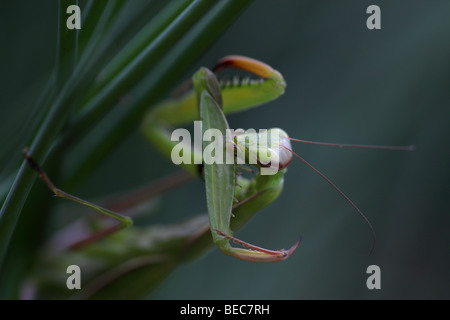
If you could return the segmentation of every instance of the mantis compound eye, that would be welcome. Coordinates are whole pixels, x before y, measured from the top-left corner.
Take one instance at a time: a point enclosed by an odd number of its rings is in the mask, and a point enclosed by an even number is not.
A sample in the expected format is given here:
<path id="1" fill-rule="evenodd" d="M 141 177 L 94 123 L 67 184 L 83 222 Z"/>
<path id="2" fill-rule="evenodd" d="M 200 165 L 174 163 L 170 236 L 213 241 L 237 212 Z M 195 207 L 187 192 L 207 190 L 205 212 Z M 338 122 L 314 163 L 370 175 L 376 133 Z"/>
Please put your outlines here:
<path id="1" fill-rule="evenodd" d="M 290 141 L 287 137 L 280 137 L 279 159 L 279 170 L 281 170 L 287 167 L 292 161 L 293 157 L 292 153 L 287 150 L 288 149 L 292 149 Z"/>
<path id="2" fill-rule="evenodd" d="M 291 144 L 287 134 L 284 130 L 277 128 L 273 128 L 268 131 L 269 140 L 262 142 L 262 144 L 267 143 L 268 147 L 264 148 L 260 151 L 259 157 L 260 161 L 259 163 L 261 167 L 271 167 L 275 166 L 277 172 L 285 168 L 291 163 L 293 156 L 289 150 L 291 149 Z M 269 154 L 271 156 L 264 156 Z"/>
<path id="3" fill-rule="evenodd" d="M 278 143 L 274 149 L 278 155 L 279 166 L 278 170 L 281 170 L 285 168 L 292 162 L 293 156 L 291 152 L 287 151 L 292 149 L 288 134 L 284 130 L 277 128 L 269 129 L 271 136 L 273 135 Z"/>

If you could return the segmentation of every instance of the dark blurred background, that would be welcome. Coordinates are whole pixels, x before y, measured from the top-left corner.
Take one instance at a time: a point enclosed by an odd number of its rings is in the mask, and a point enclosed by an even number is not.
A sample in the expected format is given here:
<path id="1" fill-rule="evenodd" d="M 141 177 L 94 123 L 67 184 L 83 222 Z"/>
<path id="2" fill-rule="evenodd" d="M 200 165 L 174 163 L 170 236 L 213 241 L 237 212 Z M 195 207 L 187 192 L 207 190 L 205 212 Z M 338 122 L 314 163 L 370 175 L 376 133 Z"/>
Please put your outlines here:
<path id="1" fill-rule="evenodd" d="M 155 299 L 311 299 L 322 298 L 345 299 L 409 299 L 450 298 L 449 213 L 450 143 L 450 2 L 446 0 L 350 1 L 255 0 L 192 69 L 186 78 L 202 65 L 212 66 L 217 59 L 228 54 L 246 55 L 266 62 L 282 73 L 288 85 L 284 96 L 268 105 L 228 117 L 231 128 L 283 128 L 293 137 L 310 140 L 348 143 L 417 146 L 414 152 L 359 150 L 295 144 L 294 149 L 340 187 L 360 208 L 373 224 L 377 240 L 374 252 L 368 257 L 371 241 L 370 229 L 342 197 L 305 165 L 294 159 L 286 175 L 284 191 L 278 200 L 257 215 L 236 235 L 241 239 L 269 248 L 289 247 L 301 233 L 303 241 L 293 256 L 282 263 L 262 264 L 238 261 L 214 249 L 195 262 L 180 267 L 148 298 Z M 20 137 L 23 124 L 30 116 L 30 110 L 54 64 L 56 9 L 52 1 L 34 2 L 1 1 L 0 6 L 1 72 L 0 121 L 1 153 L 0 178 L 6 179 L 7 173 L 18 160 L 25 143 Z M 76 193 L 83 197 L 93 197 L 124 190 L 174 171 L 174 166 L 154 151 L 139 134 L 136 127 L 136 132 L 123 143 Z M 177 222 L 206 210 L 203 185 L 196 182 L 162 198 L 157 211 L 148 220 L 153 223 Z M 368 290 L 366 268 L 373 263 L 381 268 L 381 290 Z M 367 30 L 367 6 L 375 4 L 381 8 L 381 30 Z M 66 166 L 75 165 L 80 147 L 74 149 Z"/>

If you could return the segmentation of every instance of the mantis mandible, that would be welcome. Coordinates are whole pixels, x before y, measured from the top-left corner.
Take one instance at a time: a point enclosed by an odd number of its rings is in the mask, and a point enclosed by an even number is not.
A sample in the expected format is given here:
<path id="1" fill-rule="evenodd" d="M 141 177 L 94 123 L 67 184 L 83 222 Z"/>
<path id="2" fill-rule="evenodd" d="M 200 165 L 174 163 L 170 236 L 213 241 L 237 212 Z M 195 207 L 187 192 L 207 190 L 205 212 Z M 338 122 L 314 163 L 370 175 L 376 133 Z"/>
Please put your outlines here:
<path id="1" fill-rule="evenodd" d="M 282 129 L 274 128 L 267 131 L 280 139 L 276 147 L 260 143 L 261 137 L 255 133 L 256 146 L 241 137 L 249 137 L 236 130 L 236 134 L 222 144 L 222 148 L 232 148 L 234 153 L 241 149 L 246 159 L 253 155 L 257 160 L 255 166 L 260 169 L 268 165 L 266 159 L 262 160 L 268 152 L 276 156 L 278 165 L 276 173 L 271 175 L 263 175 L 257 172 L 250 179 L 237 175 L 235 164 L 182 164 L 183 168 L 192 174 L 205 179 L 208 213 L 211 233 L 214 243 L 226 254 L 243 260 L 259 262 L 271 262 L 285 260 L 292 254 L 300 243 L 300 238 L 289 249 L 271 250 L 250 244 L 234 237 L 232 230 L 244 224 L 252 215 L 271 203 L 279 196 L 282 190 L 287 167 L 295 156 L 311 168 L 337 190 L 364 219 L 373 232 L 372 251 L 374 243 L 374 231 L 369 221 L 352 201 L 330 180 L 292 150 L 290 140 L 308 143 L 333 146 L 401 150 L 412 150 L 411 146 L 401 147 L 357 145 L 315 142 L 291 138 Z M 171 140 L 171 127 L 187 124 L 199 119 L 203 120 L 203 130 L 214 128 L 224 133 L 229 127 L 224 114 L 241 111 L 271 101 L 283 94 L 286 84 L 281 74 L 266 64 L 253 59 L 241 56 L 227 56 L 219 61 L 212 71 L 202 67 L 193 77 L 193 89 L 176 99 L 165 101 L 151 109 L 143 121 L 142 132 L 160 152 L 170 158 L 171 153 L 177 142 Z M 28 162 L 56 195 L 88 206 L 120 222 L 102 236 L 131 226 L 132 222 L 129 218 L 66 193 L 54 186 L 41 167 L 35 163 L 29 154 L 25 152 Z M 231 81 L 220 83 L 214 73 L 229 68 L 242 69 L 260 78 L 259 80 L 242 79 L 236 78 Z M 231 246 L 230 241 L 239 244 L 243 248 Z M 192 153 L 192 158 L 197 157 L 195 149 Z M 204 141 L 203 150 L 207 146 Z"/>

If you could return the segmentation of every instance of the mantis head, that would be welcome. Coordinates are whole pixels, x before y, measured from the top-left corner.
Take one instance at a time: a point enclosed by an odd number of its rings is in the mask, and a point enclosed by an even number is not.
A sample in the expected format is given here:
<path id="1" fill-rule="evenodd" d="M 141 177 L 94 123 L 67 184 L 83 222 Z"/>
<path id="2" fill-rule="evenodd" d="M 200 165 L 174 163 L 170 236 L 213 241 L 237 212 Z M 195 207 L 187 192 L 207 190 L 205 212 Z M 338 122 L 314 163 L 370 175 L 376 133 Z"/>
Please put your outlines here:
<path id="1" fill-rule="evenodd" d="M 273 128 L 268 130 L 261 130 L 257 133 L 256 131 L 251 129 L 244 132 L 243 128 L 236 130 L 233 140 L 233 144 L 236 150 L 236 156 L 243 164 L 247 158 L 247 163 L 253 164 L 261 168 L 261 172 L 272 174 L 284 169 L 291 163 L 293 156 L 291 150 L 291 143 L 288 134 L 283 130 L 279 128 Z M 272 168 L 271 172 L 262 169 Z"/>

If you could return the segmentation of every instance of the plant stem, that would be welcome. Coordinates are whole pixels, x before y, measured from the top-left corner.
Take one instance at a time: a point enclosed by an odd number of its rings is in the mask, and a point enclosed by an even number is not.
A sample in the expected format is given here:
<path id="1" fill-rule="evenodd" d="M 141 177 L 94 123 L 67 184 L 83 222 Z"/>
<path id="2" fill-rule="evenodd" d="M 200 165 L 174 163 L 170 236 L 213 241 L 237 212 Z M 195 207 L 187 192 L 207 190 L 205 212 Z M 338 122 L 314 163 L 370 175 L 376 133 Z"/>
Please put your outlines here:
<path id="1" fill-rule="evenodd" d="M 71 103 L 82 86 L 82 81 L 83 70 L 83 66 L 88 66 L 89 59 L 85 58 L 74 69 L 71 75 L 58 93 L 50 108 L 45 118 L 41 124 L 30 146 L 30 153 L 39 163 L 44 163 L 46 158 L 55 138 L 64 124 L 67 117 L 72 110 Z M 26 160 L 23 160 L 12 186 L 0 211 L 0 270 L 3 265 L 4 260 L 10 241 L 23 207 L 36 177 L 34 172 L 28 168 Z M 117 1 L 110 2 L 99 21 L 97 28 L 101 30 L 104 25 Z M 63 2 L 59 2 L 59 6 L 64 6 Z M 91 46 L 89 50 L 93 50 L 95 46 Z M 58 9 L 59 14 L 64 10 Z"/>
<path id="2" fill-rule="evenodd" d="M 195 0 L 169 25 L 158 36 L 143 49 L 137 57 L 127 64 L 125 68 L 110 81 L 87 105 L 83 107 L 81 114 L 74 119 L 73 124 L 65 136 L 66 138 L 75 139 L 80 134 L 85 132 L 95 124 L 97 120 L 103 117 L 111 108 L 121 95 L 129 89 L 148 72 L 149 69 L 157 64 L 158 60 L 166 54 L 181 37 L 187 29 L 197 22 L 201 15 L 215 3 L 213 0 Z M 69 142 L 65 140 L 61 144 L 65 145 Z M 181 1 L 180 4 L 185 4 Z M 157 26 L 158 30 L 161 27 Z"/>
<path id="3" fill-rule="evenodd" d="M 249 4 L 252 0 L 242 0 L 240 1 L 221 1 L 185 35 L 158 64 L 154 71 L 148 75 L 148 80 L 141 81 L 146 84 L 134 98 L 135 102 L 132 107 L 120 112 L 115 119 L 110 120 L 106 127 L 102 127 L 99 134 L 91 140 L 91 151 L 86 154 L 85 158 L 68 179 L 70 184 L 76 184 L 84 180 L 107 155 L 138 126 L 148 107 L 154 104 L 165 95 L 174 84 L 175 80 L 180 78 L 192 64 L 217 38 L 237 17 Z M 80 140 L 79 134 L 89 133 L 85 122 L 98 121 L 101 115 L 94 110 L 80 119 L 74 125 L 85 129 L 67 132 L 69 136 L 62 139 L 61 145 L 65 145 L 72 139 Z"/>

